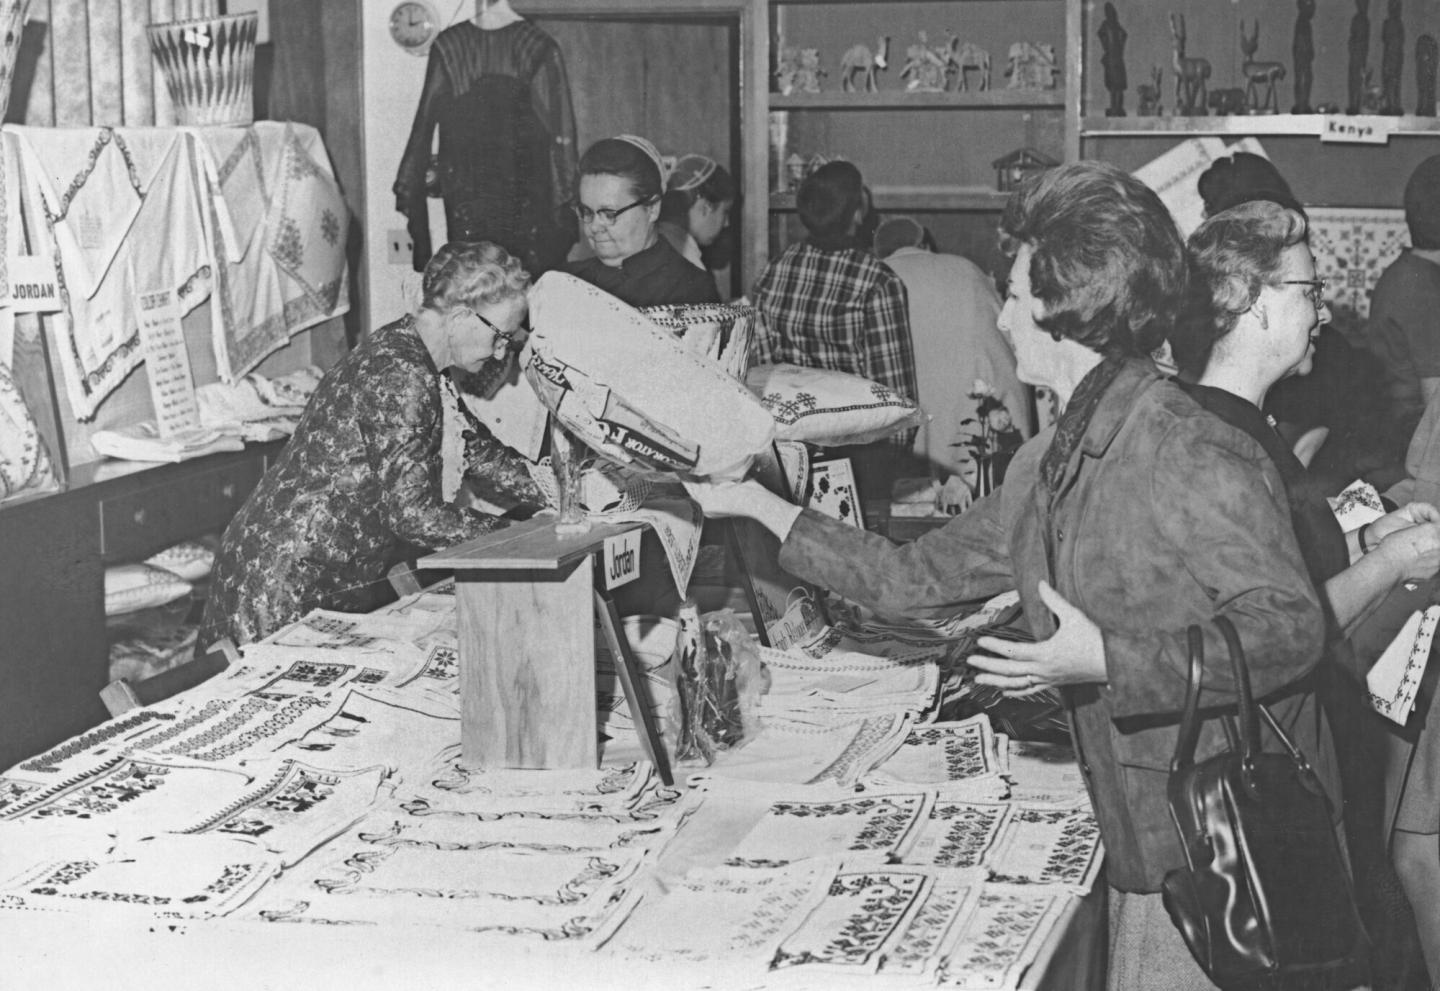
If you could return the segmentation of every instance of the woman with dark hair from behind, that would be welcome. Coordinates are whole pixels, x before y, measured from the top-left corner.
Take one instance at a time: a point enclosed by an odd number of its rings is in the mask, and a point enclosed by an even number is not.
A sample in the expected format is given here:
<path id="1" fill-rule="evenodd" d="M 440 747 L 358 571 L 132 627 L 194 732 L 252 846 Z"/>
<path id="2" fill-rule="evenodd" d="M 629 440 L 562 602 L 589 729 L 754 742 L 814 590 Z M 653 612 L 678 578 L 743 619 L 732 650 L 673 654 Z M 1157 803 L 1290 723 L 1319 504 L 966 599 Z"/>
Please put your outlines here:
<path id="1" fill-rule="evenodd" d="M 574 207 L 582 236 L 595 256 L 571 263 L 567 271 L 635 307 L 669 304 L 719 302 L 719 293 L 711 276 L 685 260 L 657 230 L 667 167 L 650 141 L 630 134 L 597 141 L 586 150 L 579 162 L 580 177 Z"/>
<path id="2" fill-rule="evenodd" d="M 903 546 L 790 504 L 754 482 L 696 484 L 690 489 L 708 515 L 753 517 L 782 540 L 780 566 L 889 616 L 946 618 L 1006 589 L 1018 589 L 1035 643 L 981 636 L 970 660 L 978 681 L 1017 696 L 1057 688 L 1070 709 L 1075 745 L 1105 847 L 1110 899 L 1109 988 L 1134 990 L 1212 988 L 1162 905 L 1161 882 L 1186 861 L 1167 808 L 1167 786 L 1188 673 L 1187 628 L 1194 623 L 1204 631 L 1207 705 L 1223 706 L 1235 699 L 1226 646 L 1213 619 L 1223 614 L 1235 623 L 1248 653 L 1255 690 L 1311 751 L 1325 742 L 1306 677 L 1319 658 L 1324 631 L 1320 607 L 1288 523 L 1279 476 L 1253 439 L 1210 415 L 1155 369 L 1148 357 L 1170 330 L 1187 280 L 1183 243 L 1164 204 L 1138 180 L 1109 164 L 1083 160 L 1060 166 L 1027 183 L 1010 198 L 1001 223 L 1015 253 L 999 327 L 1013 342 L 1020 381 L 1053 389 L 1064 407 L 1059 421 L 1020 447 L 1001 487 L 943 526 Z M 1227 749 L 1225 734 L 1218 720 L 1205 720 L 1201 732 L 1201 757 Z"/>

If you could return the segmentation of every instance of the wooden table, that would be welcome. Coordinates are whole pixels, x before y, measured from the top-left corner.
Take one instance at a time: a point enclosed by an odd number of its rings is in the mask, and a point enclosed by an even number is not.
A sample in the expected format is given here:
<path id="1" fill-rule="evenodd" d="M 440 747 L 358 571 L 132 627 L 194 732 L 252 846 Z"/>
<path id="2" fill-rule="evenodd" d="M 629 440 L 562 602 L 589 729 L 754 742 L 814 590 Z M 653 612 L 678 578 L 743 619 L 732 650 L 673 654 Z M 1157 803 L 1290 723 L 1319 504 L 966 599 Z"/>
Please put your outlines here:
<path id="1" fill-rule="evenodd" d="M 534 768 L 578 768 L 599 765 L 595 700 L 595 588 L 592 560 L 609 538 L 642 528 L 642 523 L 594 523 L 584 535 L 557 536 L 552 518 L 524 522 L 422 558 L 417 564 L 426 569 L 454 569 L 456 581 L 462 717 L 461 746 L 465 761 L 481 767 Z"/>

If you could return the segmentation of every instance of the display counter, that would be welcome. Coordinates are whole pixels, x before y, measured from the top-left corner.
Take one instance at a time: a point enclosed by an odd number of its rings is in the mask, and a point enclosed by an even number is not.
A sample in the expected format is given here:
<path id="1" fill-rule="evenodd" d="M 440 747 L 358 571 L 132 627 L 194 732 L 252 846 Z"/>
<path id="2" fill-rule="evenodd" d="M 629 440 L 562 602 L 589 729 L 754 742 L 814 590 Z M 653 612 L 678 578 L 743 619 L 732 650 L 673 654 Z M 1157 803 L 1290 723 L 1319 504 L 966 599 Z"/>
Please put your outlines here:
<path id="1" fill-rule="evenodd" d="M 1098 834 L 1067 752 L 1011 745 L 981 716 L 950 723 L 932 721 L 941 684 L 933 647 L 869 641 L 867 654 L 843 634 L 825 637 L 808 651 L 763 651 L 773 684 L 759 702 L 763 727 L 711 764 L 680 762 L 675 787 L 664 786 L 613 703 L 614 677 L 597 661 L 600 767 L 553 771 L 478 769 L 461 758 L 459 644 L 453 588 L 415 593 L 372 615 L 317 612 L 244 650 L 226 672 L 166 701 L 125 714 L 11 766 L 0 779 L 0 934 L 7 983 L 152 988 L 203 978 L 215 987 L 431 987 L 454 981 L 480 987 L 683 988 L 831 987 L 836 979 L 865 985 L 1077 989 L 1103 985 L 1105 913 Z"/>
<path id="2" fill-rule="evenodd" d="M 98 694 L 109 681 L 103 578 L 105 565 L 141 559 L 179 541 L 222 529 L 243 503 L 283 444 L 272 442 L 174 464 L 101 460 L 75 466 L 63 490 L 0 503 L 0 548 L 4 548 L 4 566 L 0 568 L 0 667 L 6 688 L 0 694 L 0 765 L 6 766 L 102 722 L 107 716 Z"/>

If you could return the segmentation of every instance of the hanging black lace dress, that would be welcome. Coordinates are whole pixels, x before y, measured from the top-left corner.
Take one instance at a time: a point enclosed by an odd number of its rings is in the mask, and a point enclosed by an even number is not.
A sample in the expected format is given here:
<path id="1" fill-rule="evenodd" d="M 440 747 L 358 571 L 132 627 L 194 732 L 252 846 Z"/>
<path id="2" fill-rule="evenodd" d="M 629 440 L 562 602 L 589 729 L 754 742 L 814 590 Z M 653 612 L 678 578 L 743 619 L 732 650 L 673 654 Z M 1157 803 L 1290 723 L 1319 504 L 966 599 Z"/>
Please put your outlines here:
<path id="1" fill-rule="evenodd" d="M 433 254 L 425 199 L 432 182 L 443 197 L 448 240 L 488 240 L 507 248 L 534 275 L 561 265 L 576 237 L 575 223 L 565 205 L 574 193 L 577 169 L 574 119 L 561 51 L 551 35 L 524 19 L 497 30 L 483 30 L 468 19 L 441 32 L 430 50 L 423 92 L 394 187 L 398 210 L 407 217 L 415 270 L 420 272 Z M 439 127 L 439 148 L 434 176 L 428 176 L 433 133 Z"/>

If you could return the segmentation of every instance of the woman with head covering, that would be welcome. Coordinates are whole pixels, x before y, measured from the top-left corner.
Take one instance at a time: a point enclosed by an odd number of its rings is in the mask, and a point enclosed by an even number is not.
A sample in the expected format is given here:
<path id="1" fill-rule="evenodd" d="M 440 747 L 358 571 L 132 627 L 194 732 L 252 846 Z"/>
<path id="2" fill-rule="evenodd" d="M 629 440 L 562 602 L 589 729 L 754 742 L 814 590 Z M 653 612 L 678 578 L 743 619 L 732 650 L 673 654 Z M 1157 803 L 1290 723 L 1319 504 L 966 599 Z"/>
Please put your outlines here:
<path id="1" fill-rule="evenodd" d="M 1288 524 L 1278 475 L 1254 440 L 1210 415 L 1156 370 L 1147 357 L 1171 327 L 1187 279 L 1183 244 L 1165 205 L 1139 181 L 1111 165 L 1082 161 L 1051 169 L 1012 196 L 1001 223 L 1015 254 L 999 325 L 1014 345 L 1019 380 L 1055 390 L 1065 409 L 1059 421 L 1019 449 L 999 489 L 941 528 L 903 546 L 789 504 L 752 482 L 696 485 L 693 493 L 709 514 L 753 516 L 782 539 L 781 567 L 891 616 L 941 617 L 1009 588 L 1018 589 L 1036 643 L 980 637 L 976 680 L 1018 695 L 1058 688 L 1070 711 L 1075 744 L 1106 850 L 1106 876 L 1111 887 L 1110 984 L 1111 988 L 1210 988 L 1166 912 L 1159 892 L 1166 874 L 1186 863 L 1167 807 L 1167 785 L 1188 672 L 1187 627 L 1197 623 L 1204 632 L 1207 706 L 1235 701 L 1227 650 L 1213 619 L 1224 614 L 1235 624 L 1247 650 L 1256 693 L 1315 746 L 1314 698 L 1303 680 L 1319 658 L 1324 629 L 1320 608 Z M 1227 748 L 1222 726 L 1207 719 L 1200 748 L 1207 756 Z"/>
<path id="2" fill-rule="evenodd" d="M 731 211 L 737 195 L 736 185 L 727 170 L 707 156 L 692 154 L 680 158 L 670 175 L 662 202 L 658 231 L 686 260 L 704 270 L 702 250 L 714 244 L 729 225 Z"/>
<path id="3" fill-rule="evenodd" d="M 579 160 L 580 179 L 574 206 L 582 236 L 595 256 L 571 263 L 569 272 L 633 306 L 717 302 L 720 298 L 713 278 L 684 259 L 657 230 L 667 167 L 650 141 L 630 134 L 596 141 Z"/>
<path id="4" fill-rule="evenodd" d="M 446 547 L 506 525 L 502 518 L 468 511 L 455 504 L 466 463 L 494 489 L 535 506 L 544 504 L 523 463 L 463 413 L 446 369 L 478 372 L 512 347 L 526 317 L 529 276 L 505 250 L 489 243 L 450 242 L 432 257 L 423 274 L 421 303 L 415 312 L 375 331 L 327 373 L 308 404 L 292 438 L 226 530 L 217 559 L 198 643 L 205 648 L 224 636 L 241 645 L 262 638 L 316 608 L 366 612 L 393 598 L 386 576 L 390 568 L 416 551 Z"/>

